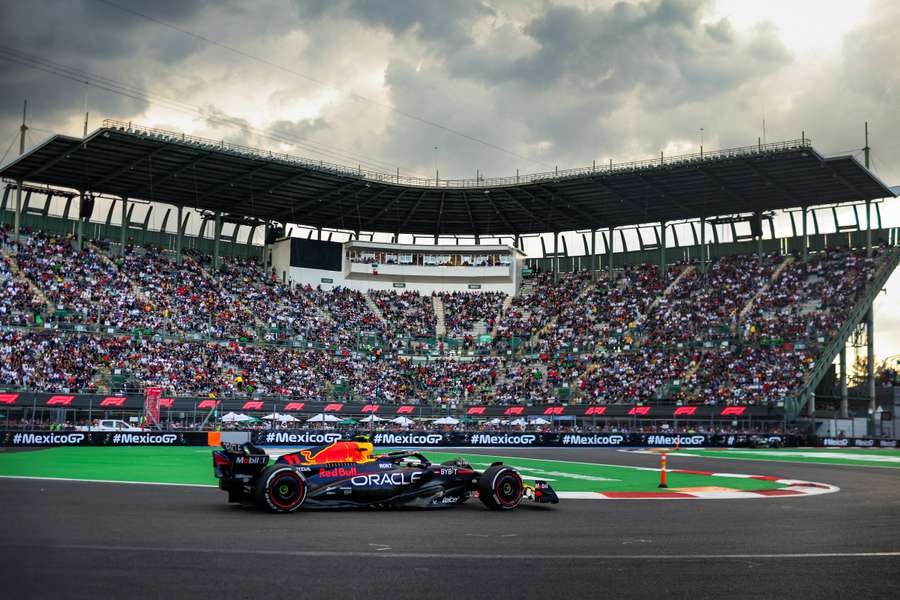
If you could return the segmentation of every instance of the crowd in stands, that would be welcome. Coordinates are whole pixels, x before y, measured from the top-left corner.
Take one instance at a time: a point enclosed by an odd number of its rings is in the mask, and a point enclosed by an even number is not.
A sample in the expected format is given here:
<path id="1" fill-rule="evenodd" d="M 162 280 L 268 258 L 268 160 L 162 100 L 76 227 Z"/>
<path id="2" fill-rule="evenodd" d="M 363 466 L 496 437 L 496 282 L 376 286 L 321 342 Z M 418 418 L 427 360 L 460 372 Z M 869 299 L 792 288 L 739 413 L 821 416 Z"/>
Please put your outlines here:
<path id="1" fill-rule="evenodd" d="M 484 291 L 486 292 L 460 292 L 444 293 L 440 294 L 444 307 L 444 317 L 448 334 L 452 336 L 463 336 L 473 334 L 478 324 L 483 326 L 482 333 L 490 333 L 502 308 L 506 295 L 502 292 Z"/>
<path id="2" fill-rule="evenodd" d="M 814 365 L 819 345 L 833 337 L 873 278 L 883 252 L 867 259 L 865 252 L 840 249 L 812 253 L 807 261 L 776 256 L 732 256 L 713 261 L 703 273 L 696 264 L 673 264 L 661 279 L 657 265 L 634 265 L 617 270 L 612 280 L 599 273 L 596 282 L 586 273 L 536 274 L 505 307 L 502 293 L 441 293 L 448 336 L 468 338 L 463 356 L 449 355 L 441 341 L 429 353 L 411 357 L 405 338 L 434 338 L 437 328 L 432 298 L 414 292 L 326 290 L 283 283 L 250 260 L 226 258 L 216 267 L 207 256 L 188 253 L 179 265 L 172 254 L 156 249 L 127 246 L 124 258 L 97 242 L 78 248 L 72 238 L 28 231 L 16 250 L 3 232 L 0 242 L 5 251 L 0 267 L 0 325 L 25 326 L 57 322 L 102 326 L 101 331 L 0 330 L 0 386 L 56 391 L 118 390 L 158 385 L 178 395 L 221 396 L 280 395 L 315 400 L 341 398 L 388 403 L 540 404 L 566 397 L 576 401 L 603 403 L 663 400 L 686 403 L 761 404 L 776 402 L 793 394 Z M 479 346 L 472 338 L 475 331 L 491 334 L 491 341 Z M 276 343 L 299 337 L 306 343 L 295 346 Z"/>
<path id="3" fill-rule="evenodd" d="M 852 250 L 840 248 L 814 254 L 805 261 L 794 261 L 784 270 L 766 293 L 760 297 L 747 317 L 744 326 L 748 337 L 781 339 L 785 340 L 802 339 L 829 341 L 834 336 L 875 272 L 880 251 L 876 250 L 871 257 L 867 257 L 865 250 Z"/>
<path id="4" fill-rule="evenodd" d="M 691 265 L 686 267 L 668 295 L 660 299 L 656 308 L 654 322 L 648 333 L 648 341 L 655 343 L 669 344 L 700 339 L 707 340 L 717 340 L 731 337 L 739 319 L 740 312 L 747 304 L 768 282 L 783 257 L 768 255 L 761 262 L 756 256 L 739 256 L 721 257 L 711 263 L 705 273 L 701 273 L 699 268 Z"/>
<path id="5" fill-rule="evenodd" d="M 436 319 L 431 298 L 420 294 L 415 291 L 406 291 L 399 293 L 392 290 L 372 290 L 367 293 L 381 312 L 387 324 L 387 330 L 398 336 L 418 338 L 434 338 L 436 329 Z"/>
<path id="6" fill-rule="evenodd" d="M 33 325 L 40 321 L 40 314 L 43 308 L 42 303 L 32 291 L 26 282 L 13 273 L 5 257 L 0 256 L 0 324 L 23 326 Z M 6 235 L 4 230 L 0 229 L 0 246 L 6 245 Z"/>
<path id="7" fill-rule="evenodd" d="M 136 327 L 159 328 L 162 322 L 161 315 L 151 303 L 143 301 L 135 295 L 128 280 L 119 276 L 116 267 L 91 244 L 85 244 L 79 252 L 73 240 L 67 237 L 48 235 L 38 232 L 32 232 L 19 245 L 15 258 L 21 272 L 42 291 L 48 302 L 54 306 L 58 320 L 84 324 L 92 324 L 126 330 Z"/>

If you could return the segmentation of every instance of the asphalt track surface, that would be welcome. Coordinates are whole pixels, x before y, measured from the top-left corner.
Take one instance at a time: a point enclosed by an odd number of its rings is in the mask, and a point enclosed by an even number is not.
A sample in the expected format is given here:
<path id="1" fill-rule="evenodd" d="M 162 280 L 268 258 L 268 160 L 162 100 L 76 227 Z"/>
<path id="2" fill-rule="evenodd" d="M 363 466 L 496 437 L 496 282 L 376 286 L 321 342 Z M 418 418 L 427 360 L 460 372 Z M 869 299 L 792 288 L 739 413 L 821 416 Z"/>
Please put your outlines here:
<path id="1" fill-rule="evenodd" d="M 5 598 L 367 598 L 516 598 L 896 598 L 900 583 L 900 470 L 856 467 L 670 457 L 670 467 L 779 476 L 831 483 L 842 488 L 838 493 L 806 498 L 727 500 L 568 500 L 554 507 L 532 506 L 508 513 L 487 512 L 475 498 L 462 506 L 444 510 L 320 511 L 289 515 L 272 515 L 227 504 L 217 489 L 73 482 L 1 480 L 0 594 Z M 658 457 L 598 449 L 503 450 L 484 453 L 658 467 Z"/>

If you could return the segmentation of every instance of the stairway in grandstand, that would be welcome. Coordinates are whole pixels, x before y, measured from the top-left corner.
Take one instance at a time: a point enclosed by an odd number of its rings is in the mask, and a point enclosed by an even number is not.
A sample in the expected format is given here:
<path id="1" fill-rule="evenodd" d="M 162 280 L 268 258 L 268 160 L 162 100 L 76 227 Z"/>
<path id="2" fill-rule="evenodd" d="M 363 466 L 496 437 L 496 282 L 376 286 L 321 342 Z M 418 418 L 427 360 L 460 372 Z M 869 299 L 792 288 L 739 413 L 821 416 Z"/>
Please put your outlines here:
<path id="1" fill-rule="evenodd" d="M 646 313 L 640 317 L 644 320 L 649 319 L 662 300 L 672 294 L 679 284 L 695 270 L 695 266 L 691 265 L 684 268 L 675 279 L 657 296 L 653 300 L 648 307 Z M 573 391 L 573 398 L 580 398 L 582 394 L 577 382 L 590 376 L 599 366 L 598 361 L 593 361 L 587 367 L 584 372 L 570 380 L 570 386 Z M 644 341 L 644 337 L 635 337 L 632 345 L 636 347 L 641 345 Z M 695 372 L 698 365 L 693 365 L 688 373 L 692 374 Z M 621 286 L 625 284 L 622 279 L 618 279 L 616 284 Z"/>
<path id="2" fill-rule="evenodd" d="M 363 294 L 364 300 L 366 304 L 369 309 L 381 322 L 386 324 L 387 322 L 386 318 L 381 310 L 375 302 L 370 296 L 368 292 Z"/>
<path id="3" fill-rule="evenodd" d="M 585 282 L 583 287 L 579 292 L 572 304 L 577 304 L 584 300 L 585 297 L 592 292 L 600 281 L 594 282 L 589 279 Z M 550 318 L 536 334 L 535 339 L 538 340 L 545 334 L 555 328 L 558 320 L 558 313 Z"/>
<path id="4" fill-rule="evenodd" d="M 656 297 L 648 308 L 648 314 L 650 314 L 657 306 L 662 299 L 668 297 L 680 284 L 682 280 L 689 276 L 696 268 L 692 264 L 683 269 L 679 274 L 666 288 L 661 295 Z"/>
<path id="5" fill-rule="evenodd" d="M 743 321 L 758 299 L 768 292 L 774 282 L 776 282 L 784 270 L 795 261 L 794 256 L 787 256 L 772 273 L 769 280 L 746 304 L 741 310 L 739 314 L 739 323 Z"/>
<path id="6" fill-rule="evenodd" d="M 47 314 L 51 315 L 56 311 L 56 307 L 48 298 L 41 288 L 37 285 L 21 271 L 13 254 L 3 249 L 3 256 L 7 266 L 12 276 L 17 277 L 27 285 L 29 289 L 41 302 L 47 306 Z"/>
<path id="7" fill-rule="evenodd" d="M 446 328 L 445 311 L 443 301 L 439 294 L 434 294 L 432 297 L 432 303 L 436 320 L 435 328 L 436 336 L 439 338 L 445 337 L 447 332 Z"/>
<path id="8" fill-rule="evenodd" d="M 98 365 L 92 381 L 96 389 L 101 393 L 110 393 L 112 390 L 111 381 L 112 383 L 112 372 L 110 366 L 105 364 Z"/>
<path id="9" fill-rule="evenodd" d="M 189 256 L 183 256 L 183 260 L 192 262 L 200 271 L 204 278 L 211 282 L 215 283 L 223 292 L 227 292 L 220 283 L 218 278 L 208 271 L 202 263 Z M 267 330 L 267 324 L 256 312 L 249 309 L 243 301 L 240 295 L 233 295 L 229 294 L 248 314 L 252 314 L 254 318 L 254 323 L 258 330 L 263 331 Z"/>
<path id="10" fill-rule="evenodd" d="M 819 384 L 829 371 L 840 351 L 847 343 L 855 327 L 864 320 L 869 309 L 877 296 L 883 289 L 888 280 L 900 262 L 900 248 L 889 249 L 885 259 L 870 281 L 868 287 L 860 300 L 853 308 L 829 345 L 823 349 L 816 359 L 814 367 L 800 389 L 796 397 L 786 399 L 784 408 L 787 419 L 792 419 L 798 416 Z"/>
<path id="11" fill-rule="evenodd" d="M 494 326 L 490 333 L 492 337 L 495 337 L 497 333 L 497 329 L 503 316 L 507 313 L 514 299 L 514 295 L 506 295 L 501 307 L 494 319 Z M 520 294 L 526 289 L 526 285 L 524 283 L 520 289 Z M 534 288 L 528 283 L 528 289 L 530 290 Z"/>
<path id="12" fill-rule="evenodd" d="M 126 282 L 130 290 L 136 298 L 148 305 L 153 305 L 153 303 L 146 294 L 143 289 L 139 286 L 129 277 L 119 269 L 119 265 L 108 255 L 90 241 L 84 241 L 86 247 L 96 254 L 100 259 L 108 264 L 112 267 L 122 280 Z"/>

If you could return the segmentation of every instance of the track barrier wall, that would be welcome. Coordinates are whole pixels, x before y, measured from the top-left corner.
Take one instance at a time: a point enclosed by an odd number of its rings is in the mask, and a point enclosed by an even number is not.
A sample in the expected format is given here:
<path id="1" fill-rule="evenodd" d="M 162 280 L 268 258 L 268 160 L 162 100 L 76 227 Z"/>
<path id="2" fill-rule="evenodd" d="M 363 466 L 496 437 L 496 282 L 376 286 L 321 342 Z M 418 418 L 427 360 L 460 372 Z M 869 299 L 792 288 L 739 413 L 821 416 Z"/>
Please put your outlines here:
<path id="1" fill-rule="evenodd" d="M 179 431 L 106 432 L 88 431 L 29 431 L 13 430 L 0 432 L 0 446 L 9 447 L 96 446 L 219 446 L 222 441 L 236 442 L 251 441 L 257 445 L 280 446 L 315 446 L 350 439 L 359 434 L 370 435 L 375 446 L 472 447 L 564 447 L 624 448 L 628 447 L 703 448 L 755 447 L 760 446 L 785 447 L 813 446 L 836 448 L 898 448 L 898 440 L 863 438 L 820 438 L 813 436 L 782 435 L 618 433 L 589 434 L 538 432 L 387 432 L 304 430 L 275 430 L 213 432 Z"/>

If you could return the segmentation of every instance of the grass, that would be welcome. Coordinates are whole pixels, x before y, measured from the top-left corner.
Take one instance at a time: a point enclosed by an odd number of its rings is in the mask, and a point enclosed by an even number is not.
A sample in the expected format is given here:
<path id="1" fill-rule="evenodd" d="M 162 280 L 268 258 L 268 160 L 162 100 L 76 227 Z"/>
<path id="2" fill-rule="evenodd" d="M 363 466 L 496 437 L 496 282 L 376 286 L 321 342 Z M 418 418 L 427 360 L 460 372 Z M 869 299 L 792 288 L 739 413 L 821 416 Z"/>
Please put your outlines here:
<path id="1" fill-rule="evenodd" d="M 160 483 L 215 485 L 211 461 L 211 449 L 192 447 L 119 447 L 62 447 L 26 452 L 0 453 L 0 476 L 17 476 Z M 494 456 L 448 452 L 426 452 L 429 459 L 436 463 L 459 457 L 469 461 L 477 470 L 483 470 L 493 462 L 500 461 L 518 468 L 526 479 L 546 479 L 558 491 L 610 491 L 639 492 L 658 491 L 659 472 L 651 469 L 528 458 Z M 669 472 L 669 488 L 715 486 L 746 490 L 767 489 L 784 487 L 774 482 L 742 478 L 723 478 Z"/>

